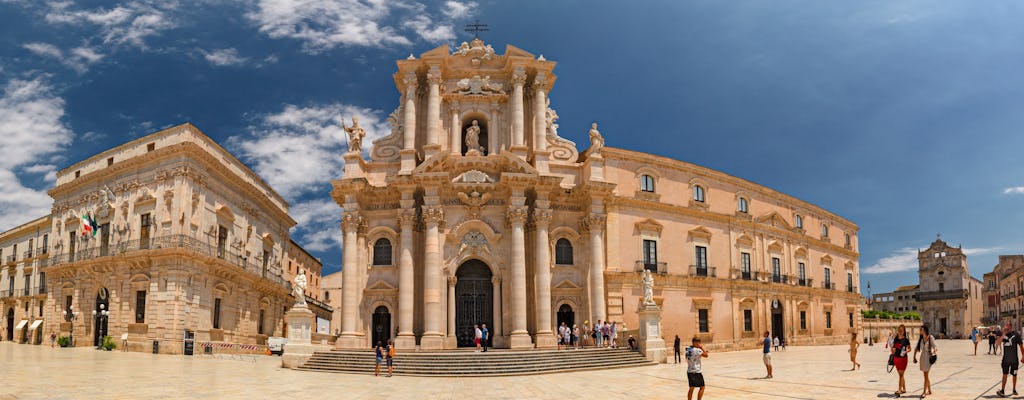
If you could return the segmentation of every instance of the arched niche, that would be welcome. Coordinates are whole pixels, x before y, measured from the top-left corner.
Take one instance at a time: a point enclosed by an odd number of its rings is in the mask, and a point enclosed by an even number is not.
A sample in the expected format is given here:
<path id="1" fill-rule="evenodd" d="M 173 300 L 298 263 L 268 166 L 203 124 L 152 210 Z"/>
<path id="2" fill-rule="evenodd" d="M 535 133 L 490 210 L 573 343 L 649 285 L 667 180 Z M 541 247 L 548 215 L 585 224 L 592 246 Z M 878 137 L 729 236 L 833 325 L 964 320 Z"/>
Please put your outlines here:
<path id="1" fill-rule="evenodd" d="M 461 154 L 465 155 L 469 152 L 471 145 L 467 140 L 467 133 L 470 127 L 474 126 L 474 120 L 479 129 L 479 133 L 477 137 L 477 144 L 479 148 L 480 155 L 486 155 L 493 151 L 489 146 L 490 142 L 489 137 L 490 132 L 488 119 L 486 115 L 478 112 L 471 112 L 463 115 L 461 121 L 460 137 L 461 143 Z"/>

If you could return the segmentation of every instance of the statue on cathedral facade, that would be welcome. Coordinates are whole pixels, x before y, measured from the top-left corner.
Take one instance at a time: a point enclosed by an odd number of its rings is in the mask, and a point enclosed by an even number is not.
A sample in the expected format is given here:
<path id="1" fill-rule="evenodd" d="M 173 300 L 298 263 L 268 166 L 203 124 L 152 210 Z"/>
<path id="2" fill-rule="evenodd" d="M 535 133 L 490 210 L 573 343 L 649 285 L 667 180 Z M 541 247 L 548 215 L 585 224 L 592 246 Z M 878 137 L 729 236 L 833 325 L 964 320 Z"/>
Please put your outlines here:
<path id="1" fill-rule="evenodd" d="M 353 126 L 350 127 L 346 126 L 344 120 L 342 122 L 343 129 L 347 132 L 349 139 L 349 152 L 360 152 L 361 148 L 362 140 L 365 136 L 365 130 L 359 126 L 358 117 L 352 117 L 353 122 Z"/>
<path id="2" fill-rule="evenodd" d="M 597 128 L 597 123 L 593 122 L 591 130 L 590 128 L 589 134 L 591 145 L 589 152 L 591 155 L 595 155 L 599 154 L 604 145 L 604 140 Z"/>

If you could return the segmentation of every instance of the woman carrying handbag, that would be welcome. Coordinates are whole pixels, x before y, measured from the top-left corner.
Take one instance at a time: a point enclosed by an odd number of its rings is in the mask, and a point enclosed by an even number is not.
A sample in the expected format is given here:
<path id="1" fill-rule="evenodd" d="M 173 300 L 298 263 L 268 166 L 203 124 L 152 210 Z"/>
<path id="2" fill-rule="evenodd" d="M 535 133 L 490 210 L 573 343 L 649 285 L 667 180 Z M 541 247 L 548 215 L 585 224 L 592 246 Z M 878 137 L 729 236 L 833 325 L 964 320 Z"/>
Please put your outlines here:
<path id="1" fill-rule="evenodd" d="M 937 348 L 935 345 L 935 340 L 933 336 L 929 334 L 929 329 L 928 325 L 921 325 L 919 332 L 919 339 L 914 351 L 914 362 L 918 363 L 917 355 L 919 351 L 922 353 L 920 364 L 920 369 L 923 373 L 924 381 L 921 398 L 932 394 L 930 383 L 929 373 L 931 366 L 937 361 Z"/>

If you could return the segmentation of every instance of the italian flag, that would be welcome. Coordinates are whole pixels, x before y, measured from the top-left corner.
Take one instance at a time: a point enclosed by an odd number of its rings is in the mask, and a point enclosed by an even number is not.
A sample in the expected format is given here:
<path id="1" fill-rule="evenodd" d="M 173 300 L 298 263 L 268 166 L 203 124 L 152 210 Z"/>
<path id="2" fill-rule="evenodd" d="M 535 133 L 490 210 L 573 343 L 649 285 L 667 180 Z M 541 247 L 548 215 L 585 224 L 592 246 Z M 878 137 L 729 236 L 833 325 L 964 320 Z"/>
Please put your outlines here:
<path id="1" fill-rule="evenodd" d="M 93 225 L 86 213 L 83 213 L 81 217 L 81 224 L 82 226 L 81 231 L 82 237 L 93 233 Z"/>

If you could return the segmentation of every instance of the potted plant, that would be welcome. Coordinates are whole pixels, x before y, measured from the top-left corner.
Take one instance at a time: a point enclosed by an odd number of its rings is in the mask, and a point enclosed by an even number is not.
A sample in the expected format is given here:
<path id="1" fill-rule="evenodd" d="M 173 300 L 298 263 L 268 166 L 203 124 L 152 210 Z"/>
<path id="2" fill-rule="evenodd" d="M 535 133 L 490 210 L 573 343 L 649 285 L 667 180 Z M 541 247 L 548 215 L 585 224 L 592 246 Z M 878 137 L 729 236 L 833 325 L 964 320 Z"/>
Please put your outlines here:
<path id="1" fill-rule="evenodd" d="M 108 335 L 103 338 L 102 348 L 107 351 L 110 351 L 116 348 L 117 346 L 111 336 Z"/>
<path id="2" fill-rule="evenodd" d="M 69 337 L 65 336 L 59 336 L 57 340 L 57 344 L 61 347 L 69 347 L 70 345 L 70 341 Z"/>

